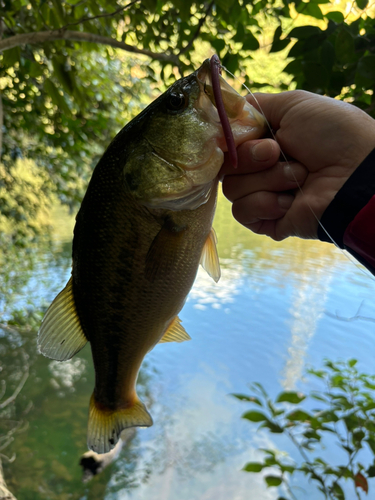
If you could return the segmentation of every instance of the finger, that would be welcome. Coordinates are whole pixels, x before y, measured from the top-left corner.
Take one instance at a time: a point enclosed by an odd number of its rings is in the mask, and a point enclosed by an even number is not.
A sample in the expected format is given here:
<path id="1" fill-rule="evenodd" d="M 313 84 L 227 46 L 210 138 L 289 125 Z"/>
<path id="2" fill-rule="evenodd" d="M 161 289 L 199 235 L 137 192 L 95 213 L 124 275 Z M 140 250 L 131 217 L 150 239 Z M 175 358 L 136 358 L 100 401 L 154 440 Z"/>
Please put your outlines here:
<path id="1" fill-rule="evenodd" d="M 277 232 L 277 226 L 280 219 L 275 220 L 260 220 L 257 222 L 245 225 L 246 228 L 257 234 L 262 235 L 266 235 L 277 241 L 281 241 L 281 240 L 286 238 L 288 235 L 280 238 L 276 236 Z"/>
<path id="2" fill-rule="evenodd" d="M 235 219 L 242 224 L 246 226 L 253 224 L 262 220 L 275 220 L 284 216 L 294 201 L 294 196 L 290 194 L 282 193 L 281 194 L 264 191 L 254 193 L 239 199 L 234 202 L 232 208 L 232 212 Z"/>
<path id="3" fill-rule="evenodd" d="M 232 202 L 253 193 L 258 191 L 279 192 L 293 190 L 298 187 L 302 187 L 308 175 L 308 171 L 305 166 L 297 162 L 292 162 L 284 163 L 280 162 L 275 165 L 263 171 L 238 176 L 236 175 L 227 175 L 224 177 L 222 187 L 224 195 Z"/>
<path id="4" fill-rule="evenodd" d="M 287 112 L 294 106 L 303 101 L 314 98 L 315 95 L 309 92 L 300 90 L 290 91 L 273 94 L 256 93 L 246 96 L 246 99 L 257 109 L 263 114 L 265 115 L 271 127 L 275 130 L 279 129 L 281 124 L 282 119 Z"/>
<path id="5" fill-rule="evenodd" d="M 242 144 L 237 148 L 238 160 L 238 168 L 234 169 L 226 153 L 224 163 L 219 174 L 220 179 L 229 174 L 240 174 L 262 170 L 276 163 L 280 155 L 280 148 L 276 141 L 269 139 L 262 139 L 258 140 L 248 141 Z"/>

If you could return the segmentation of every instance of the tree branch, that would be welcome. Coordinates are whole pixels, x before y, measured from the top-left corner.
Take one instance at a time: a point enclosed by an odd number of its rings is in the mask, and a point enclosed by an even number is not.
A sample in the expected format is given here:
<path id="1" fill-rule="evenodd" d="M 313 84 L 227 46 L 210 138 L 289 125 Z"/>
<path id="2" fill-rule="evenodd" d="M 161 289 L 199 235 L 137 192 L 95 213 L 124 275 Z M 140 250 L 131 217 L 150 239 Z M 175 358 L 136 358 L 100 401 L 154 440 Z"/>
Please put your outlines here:
<path id="1" fill-rule="evenodd" d="M 0 52 L 22 45 L 29 44 L 38 44 L 58 40 L 65 40 L 81 42 L 86 42 L 107 45 L 130 52 L 145 55 L 155 60 L 169 62 L 174 65 L 179 65 L 179 59 L 177 55 L 161 53 L 155 53 L 146 49 L 142 49 L 108 37 L 86 32 L 73 31 L 60 29 L 60 30 L 45 31 L 21 34 L 9 37 L 3 40 L 0 40 Z"/>
<path id="2" fill-rule="evenodd" d="M 141 0 L 133 0 L 133 1 L 129 3 L 124 6 L 122 6 L 113 12 L 100 14 L 95 16 L 84 18 L 82 18 L 77 21 L 73 23 L 70 23 L 60 28 L 60 30 L 66 29 L 67 27 L 76 25 L 80 24 L 84 22 L 91 21 L 99 18 L 108 17 L 114 16 L 120 12 L 130 7 L 134 4 L 140 1 Z"/>
<path id="3" fill-rule="evenodd" d="M 181 55 L 188 51 L 195 41 L 199 35 L 200 31 L 208 16 L 214 4 L 214 0 L 212 0 L 210 4 L 208 6 L 206 10 L 204 15 L 200 18 L 196 32 L 188 43 L 184 48 L 182 48 L 178 55 L 180 56 Z"/>

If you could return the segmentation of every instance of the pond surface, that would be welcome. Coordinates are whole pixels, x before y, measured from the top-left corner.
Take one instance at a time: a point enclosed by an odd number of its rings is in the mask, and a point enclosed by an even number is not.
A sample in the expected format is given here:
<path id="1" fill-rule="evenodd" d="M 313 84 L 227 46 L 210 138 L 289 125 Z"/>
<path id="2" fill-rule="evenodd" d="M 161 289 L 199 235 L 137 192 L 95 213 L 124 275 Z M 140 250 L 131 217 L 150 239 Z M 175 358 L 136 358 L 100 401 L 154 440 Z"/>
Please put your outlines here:
<path id="1" fill-rule="evenodd" d="M 21 335 L 15 331 L 0 330 L 0 352 L 4 377 L 16 384 L 25 368 L 25 354 L 30 366 L 29 378 L 3 426 L 22 420 L 28 426 L 14 435 L 14 440 L 5 450 L 8 456 L 16 454 L 15 462 L 4 464 L 7 485 L 19 500 L 50 499 L 218 500 L 275 499 L 283 492 L 266 488 L 261 474 L 251 474 L 241 471 L 245 463 L 259 459 L 262 447 L 275 447 L 293 453 L 291 446 L 281 437 L 259 431 L 240 416 L 251 407 L 231 397 L 231 393 L 249 393 L 248 383 L 261 382 L 272 397 L 284 389 L 310 390 L 313 382 L 304 379 L 306 366 L 321 367 L 324 359 L 359 359 L 359 369 L 374 374 L 374 282 L 332 245 L 295 239 L 276 244 L 266 237 L 251 234 L 232 219 L 229 204 L 221 194 L 214 226 L 218 235 L 222 277 L 217 285 L 201 269 L 180 317 L 193 340 L 184 344 L 159 344 L 146 358 L 139 381 L 139 393 L 147 402 L 154 421 L 153 428 L 137 430 L 116 461 L 88 483 L 83 484 L 79 460 L 85 451 L 88 404 L 93 388 L 94 377 L 89 345 L 69 362 L 61 363 L 49 360 L 36 353 L 35 331 Z M 60 216 L 56 218 L 56 256 L 41 254 L 40 261 L 16 301 L 19 308 L 31 300 L 35 304 L 49 303 L 68 280 L 70 272 L 70 242 L 73 219 Z M 307 483 L 301 485 L 300 498 L 317 499 L 323 498 Z"/>

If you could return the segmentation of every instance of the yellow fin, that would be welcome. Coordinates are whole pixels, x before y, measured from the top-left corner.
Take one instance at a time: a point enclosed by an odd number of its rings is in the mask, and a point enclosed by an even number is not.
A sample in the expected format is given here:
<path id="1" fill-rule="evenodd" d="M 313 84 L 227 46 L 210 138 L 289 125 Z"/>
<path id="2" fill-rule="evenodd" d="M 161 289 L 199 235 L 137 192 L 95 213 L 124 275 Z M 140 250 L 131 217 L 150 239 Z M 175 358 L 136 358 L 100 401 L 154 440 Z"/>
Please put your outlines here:
<path id="1" fill-rule="evenodd" d="M 72 288 L 72 279 L 71 277 L 66 286 L 56 297 L 48 309 L 44 317 L 38 333 L 38 348 L 41 353 L 49 358 L 61 361 L 67 360 L 73 357 L 76 353 L 82 349 L 87 342 L 87 339 L 81 328 L 80 322 L 75 305 Z"/>
<path id="2" fill-rule="evenodd" d="M 177 315 L 172 321 L 167 330 L 159 342 L 159 343 L 172 342 L 181 342 L 191 340 L 191 338 L 184 328 L 181 324 L 181 321 Z"/>
<path id="3" fill-rule="evenodd" d="M 205 243 L 201 256 L 200 263 L 209 275 L 215 282 L 219 281 L 221 274 L 219 259 L 216 246 L 217 240 L 216 233 L 212 227 L 210 233 Z"/>
<path id="4" fill-rule="evenodd" d="M 148 412 L 144 404 L 136 397 L 134 404 L 127 408 L 123 408 L 112 410 L 102 407 L 97 403 L 93 394 L 90 401 L 87 442 L 88 448 L 97 453 L 107 453 L 116 446 L 122 431 L 127 428 L 134 427 L 150 427 L 153 423 L 152 418 Z"/>

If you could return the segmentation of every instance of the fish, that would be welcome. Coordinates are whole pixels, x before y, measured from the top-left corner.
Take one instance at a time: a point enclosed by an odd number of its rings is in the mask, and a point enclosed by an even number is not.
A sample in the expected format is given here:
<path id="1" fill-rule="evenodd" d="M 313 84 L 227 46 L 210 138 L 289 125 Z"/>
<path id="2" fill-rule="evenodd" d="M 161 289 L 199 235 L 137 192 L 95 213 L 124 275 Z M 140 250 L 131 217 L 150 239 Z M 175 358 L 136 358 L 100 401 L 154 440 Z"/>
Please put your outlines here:
<path id="1" fill-rule="evenodd" d="M 120 131 L 112 141 L 95 168 L 76 218 L 73 240 L 71 278 L 47 310 L 38 333 L 38 351 L 51 359 L 62 361 L 70 359 L 89 342 L 95 371 L 95 387 L 90 400 L 87 439 L 88 448 L 99 454 L 108 452 L 115 447 L 123 430 L 132 427 L 147 427 L 153 424 L 151 415 L 136 393 L 136 380 L 144 357 L 159 343 L 190 340 L 178 316 L 193 284 L 200 264 L 217 283 L 220 277 L 220 267 L 216 246 L 217 240 L 212 225 L 217 199 L 218 175 L 227 147 L 215 99 L 212 78 L 215 66 L 207 59 L 196 71 L 178 80 Z M 264 117 L 229 85 L 220 75 L 220 82 L 221 98 L 228 118 L 236 147 L 247 140 L 258 138 L 265 132 Z"/>

